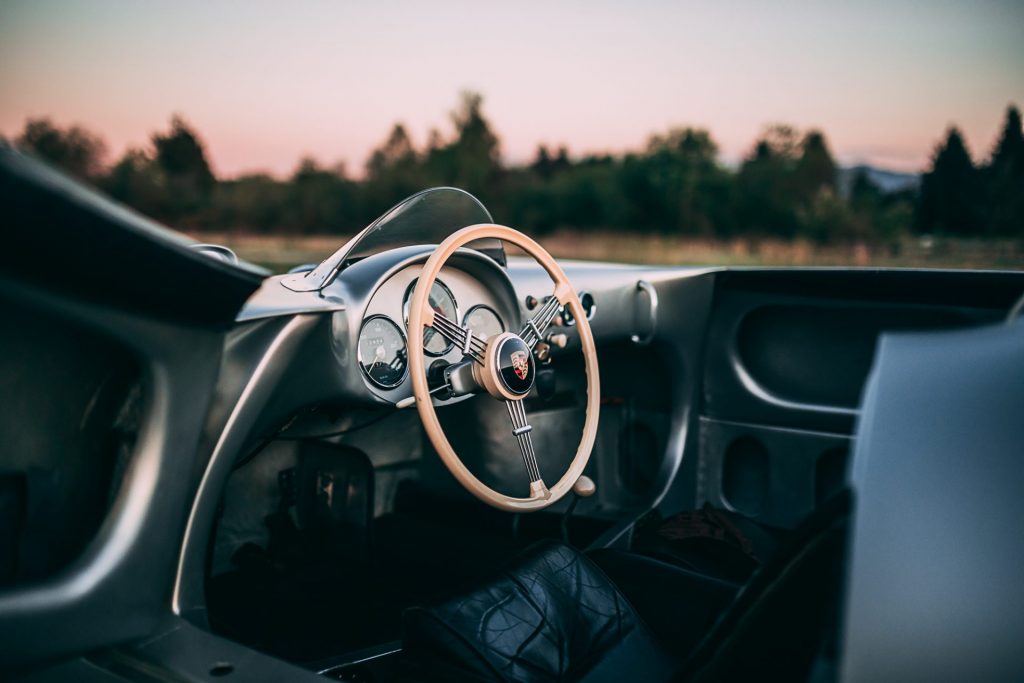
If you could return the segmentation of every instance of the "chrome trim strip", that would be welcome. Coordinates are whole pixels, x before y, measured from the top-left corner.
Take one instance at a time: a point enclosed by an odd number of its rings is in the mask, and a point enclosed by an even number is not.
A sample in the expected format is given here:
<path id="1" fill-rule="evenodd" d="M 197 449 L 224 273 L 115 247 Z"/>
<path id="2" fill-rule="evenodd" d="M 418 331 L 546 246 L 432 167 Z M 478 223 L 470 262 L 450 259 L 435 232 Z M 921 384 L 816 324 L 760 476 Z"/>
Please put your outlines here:
<path id="1" fill-rule="evenodd" d="M 319 312 L 333 312 L 347 309 L 345 302 L 334 293 L 310 292 L 297 292 L 286 289 L 281 285 L 285 276 L 275 275 L 265 279 L 258 290 L 251 295 L 235 318 L 236 322 L 244 322 L 273 317 Z"/>
<path id="2" fill-rule="evenodd" d="M 283 327 L 267 348 L 241 393 L 224 426 L 213 449 L 194 497 L 182 539 L 172 596 L 172 611 L 180 617 L 182 613 L 181 598 L 181 590 L 188 551 L 193 536 L 196 532 L 195 527 L 200 506 L 213 492 L 209 491 L 211 474 L 220 460 L 224 455 L 225 447 L 254 394 L 277 360 L 278 353 L 288 345 L 297 343 L 296 333 L 315 322 L 319 316 L 296 316 Z"/>
<path id="3" fill-rule="evenodd" d="M 401 326 L 396 323 L 388 316 L 384 314 L 373 314 L 363 319 L 356 340 L 356 355 L 357 363 L 364 378 L 379 388 L 387 390 L 396 388 L 404 382 L 408 376 L 409 370 L 409 366 L 407 361 L 400 379 L 393 384 L 389 385 L 383 383 L 376 380 L 370 376 L 363 363 L 361 345 L 363 332 L 367 324 L 376 319 L 383 319 L 393 326 L 398 332 L 402 340 L 406 352 L 408 348 L 408 340 Z"/>

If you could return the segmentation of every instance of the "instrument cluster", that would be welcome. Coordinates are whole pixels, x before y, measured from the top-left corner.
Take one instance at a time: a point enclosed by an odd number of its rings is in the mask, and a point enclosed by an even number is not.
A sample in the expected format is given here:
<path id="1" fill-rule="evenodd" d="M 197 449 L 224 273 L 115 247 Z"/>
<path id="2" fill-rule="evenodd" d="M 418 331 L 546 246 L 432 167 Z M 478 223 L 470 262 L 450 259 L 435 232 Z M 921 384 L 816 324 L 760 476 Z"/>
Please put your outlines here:
<path id="1" fill-rule="evenodd" d="M 408 348 L 406 340 L 408 325 L 409 302 L 417 281 L 413 278 L 404 288 L 400 307 L 402 322 L 400 326 L 388 312 L 369 312 L 389 308 L 383 305 L 371 306 L 359 332 L 357 354 L 359 366 L 366 379 L 379 389 L 389 390 L 398 387 L 406 380 L 408 373 Z M 448 284 L 439 277 L 434 283 L 428 298 L 429 304 L 435 311 L 465 326 L 476 336 L 485 340 L 507 330 L 506 325 L 494 307 L 485 303 L 473 303 L 462 315 L 459 301 Z M 461 358 L 461 352 L 433 327 L 424 329 L 424 350 L 428 356 L 453 362 Z M 479 300 L 482 289 L 479 284 L 466 282 L 469 278 L 455 276 L 465 294 Z M 383 286 L 374 299 L 387 298 L 389 288 Z"/>

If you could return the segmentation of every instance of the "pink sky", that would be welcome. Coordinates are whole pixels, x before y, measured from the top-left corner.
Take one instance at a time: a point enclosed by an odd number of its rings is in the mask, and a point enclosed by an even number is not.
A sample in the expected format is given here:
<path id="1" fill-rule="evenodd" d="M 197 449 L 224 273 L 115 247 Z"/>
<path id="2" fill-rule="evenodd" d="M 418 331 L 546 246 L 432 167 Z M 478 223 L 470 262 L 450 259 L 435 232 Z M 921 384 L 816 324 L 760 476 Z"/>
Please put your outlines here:
<path id="1" fill-rule="evenodd" d="M 681 125 L 708 127 L 728 163 L 742 158 L 766 123 L 782 122 L 823 129 L 842 163 L 868 162 L 899 170 L 921 170 L 949 124 L 960 125 L 975 156 L 988 155 L 1008 103 L 1024 104 L 1024 3 L 1012 1 L 811 3 L 777 2 L 515 3 L 514 7 L 481 3 L 375 3 L 293 2 L 274 6 L 258 2 L 68 3 L 14 1 L 0 6 L 0 135 L 15 136 L 29 116 L 49 115 L 60 124 L 79 123 L 105 137 L 113 159 L 128 146 L 145 144 L 153 130 L 165 128 L 172 112 L 182 113 L 204 137 L 216 173 L 227 176 L 258 170 L 289 174 L 303 154 L 330 164 L 342 161 L 354 175 L 397 120 L 405 122 L 420 145 L 434 126 L 447 132 L 448 116 L 461 90 L 474 89 L 485 95 L 485 111 L 502 140 L 506 161 L 529 160 L 539 142 L 568 145 L 574 154 L 639 148 L 650 133 Z"/>

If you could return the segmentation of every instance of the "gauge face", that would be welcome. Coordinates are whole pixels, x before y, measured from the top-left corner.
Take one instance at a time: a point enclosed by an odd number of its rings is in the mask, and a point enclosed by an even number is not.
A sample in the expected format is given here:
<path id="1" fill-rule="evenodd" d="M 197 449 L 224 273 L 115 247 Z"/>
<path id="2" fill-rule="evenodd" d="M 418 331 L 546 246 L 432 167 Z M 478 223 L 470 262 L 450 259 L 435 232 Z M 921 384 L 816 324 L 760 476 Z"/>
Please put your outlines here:
<path id="1" fill-rule="evenodd" d="M 434 311 L 443 315 L 450 320 L 458 321 L 458 311 L 456 302 L 448 287 L 439 280 L 435 280 L 428 298 L 429 304 Z M 443 355 L 449 351 L 453 345 L 432 327 L 424 329 L 424 350 L 426 354 L 433 356 Z M 408 304 L 417 281 L 415 279 L 410 285 L 406 293 L 403 307 L 407 325 L 409 316 Z"/>
<path id="2" fill-rule="evenodd" d="M 463 325 L 470 329 L 476 337 L 480 337 L 486 340 L 498 335 L 505 331 L 503 324 L 497 314 L 490 307 L 483 305 L 478 305 L 469 310 L 464 318 Z"/>
<path id="3" fill-rule="evenodd" d="M 398 385 L 405 377 L 407 369 L 407 352 L 405 338 L 400 328 L 385 316 L 373 316 L 365 320 L 359 334 L 358 347 L 358 358 L 361 368 L 371 382 L 382 388 L 392 388 Z"/>

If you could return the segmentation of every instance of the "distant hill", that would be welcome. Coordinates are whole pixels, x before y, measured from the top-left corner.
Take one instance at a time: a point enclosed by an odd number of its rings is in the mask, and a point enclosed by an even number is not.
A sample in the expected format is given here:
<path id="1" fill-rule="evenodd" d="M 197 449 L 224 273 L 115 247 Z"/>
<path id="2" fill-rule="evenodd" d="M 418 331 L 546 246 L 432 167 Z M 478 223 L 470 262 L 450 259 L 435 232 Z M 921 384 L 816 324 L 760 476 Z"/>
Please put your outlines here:
<path id="1" fill-rule="evenodd" d="M 869 180 L 887 194 L 895 193 L 907 190 L 918 190 L 922 178 L 920 174 L 898 172 L 881 169 L 866 165 L 860 165 L 852 167 L 839 168 L 837 182 L 840 195 L 848 199 L 854 179 L 859 172 L 863 171 L 867 173 Z"/>

